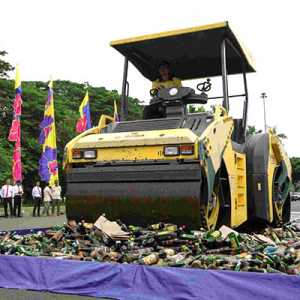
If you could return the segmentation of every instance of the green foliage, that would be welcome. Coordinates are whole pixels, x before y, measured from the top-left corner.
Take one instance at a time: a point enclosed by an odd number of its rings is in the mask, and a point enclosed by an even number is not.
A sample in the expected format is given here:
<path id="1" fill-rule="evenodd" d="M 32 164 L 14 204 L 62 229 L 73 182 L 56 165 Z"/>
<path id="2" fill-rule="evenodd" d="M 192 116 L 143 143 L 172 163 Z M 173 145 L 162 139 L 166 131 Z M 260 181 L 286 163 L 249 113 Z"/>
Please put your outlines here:
<path id="1" fill-rule="evenodd" d="M 289 160 L 291 161 L 292 169 L 292 181 L 294 186 L 296 190 L 300 190 L 300 158 L 296 157 L 293 157 Z M 246 136 L 253 135 L 259 133 L 261 133 L 261 130 L 258 131 L 255 127 L 256 126 L 250 126 L 250 124 L 247 128 Z M 272 129 L 275 135 L 276 134 L 281 140 L 283 139 L 287 139 L 287 136 L 283 133 L 277 133 L 277 129 L 278 128 L 274 127 Z"/>
<path id="2" fill-rule="evenodd" d="M 257 134 L 262 132 L 261 130 L 257 130 L 255 126 L 248 125 L 247 128 L 246 134 L 247 136 L 250 135 Z M 277 133 L 277 127 L 275 126 L 276 127 L 272 127 L 272 131 L 282 140 L 283 139 L 287 139 L 287 135 L 286 135 L 283 133 Z"/>
<path id="3" fill-rule="evenodd" d="M 248 125 L 247 128 L 246 132 L 246 136 L 252 135 L 256 134 L 261 133 L 261 130 L 257 130 L 255 126 Z"/>
<path id="4" fill-rule="evenodd" d="M 196 105 L 189 105 L 188 108 L 188 112 L 191 113 L 198 113 L 205 112 L 205 110 L 204 106 L 200 105 L 202 106 Z"/>
<path id="5" fill-rule="evenodd" d="M 25 187 L 32 187 L 34 181 L 38 179 L 38 163 L 41 153 L 41 145 L 38 144 L 39 128 L 39 124 L 43 118 L 44 111 L 44 107 L 47 97 L 47 83 L 36 81 L 31 82 L 22 82 L 22 88 L 23 110 L 21 122 L 22 142 L 22 155 L 24 182 Z M 76 134 L 75 127 L 79 114 L 78 110 L 85 93 L 84 86 L 85 85 L 68 81 L 54 81 L 54 100 L 57 137 L 58 157 L 59 165 L 61 165 L 64 147 L 68 141 L 72 139 Z M 113 116 L 113 101 L 116 100 L 119 107 L 120 102 L 120 96 L 116 90 L 109 91 L 102 87 L 89 87 L 90 103 L 92 122 L 95 127 L 98 123 L 99 117 L 104 114 Z M 12 119 L 12 114 L 11 112 L 4 118 L 0 116 L 0 185 L 11 173 L 11 161 L 13 146 L 14 143 L 7 141 L 7 138 Z M 11 108 L 12 102 L 14 98 L 14 82 L 10 80 L 0 79 L 0 105 L 4 105 Z M 129 119 L 137 119 L 141 117 L 141 107 L 137 99 L 129 98 Z"/>
<path id="6" fill-rule="evenodd" d="M 13 70 L 14 69 L 12 65 L 11 65 L 7 62 L 3 60 L 0 58 L 0 78 L 4 77 L 8 77 L 8 72 Z M 0 51 L 0 57 L 2 56 L 4 56 L 8 53 L 5 51 Z"/>
<path id="7" fill-rule="evenodd" d="M 292 173 L 293 183 L 294 183 L 297 190 L 300 189 L 300 158 L 298 157 L 293 157 L 289 160 L 291 161 L 292 169 Z"/>
<path id="8" fill-rule="evenodd" d="M 273 127 L 272 128 L 272 129 L 274 133 L 275 134 L 281 139 L 287 139 L 287 135 L 283 133 L 277 133 L 277 127 L 275 126 Z"/>

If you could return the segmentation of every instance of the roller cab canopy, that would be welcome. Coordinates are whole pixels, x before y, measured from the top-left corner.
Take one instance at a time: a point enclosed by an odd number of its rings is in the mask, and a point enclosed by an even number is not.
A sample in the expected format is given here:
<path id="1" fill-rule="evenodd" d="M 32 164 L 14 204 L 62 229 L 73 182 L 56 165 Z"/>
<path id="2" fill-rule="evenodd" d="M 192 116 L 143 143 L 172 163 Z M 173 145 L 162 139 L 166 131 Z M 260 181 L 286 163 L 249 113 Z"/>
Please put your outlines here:
<path id="1" fill-rule="evenodd" d="M 222 22 L 213 24 L 185 29 L 165 32 L 126 39 L 114 41 L 111 42 L 111 46 L 118 50 L 124 56 L 147 78 L 152 81 L 158 78 L 158 66 L 163 61 L 168 61 L 171 65 L 171 69 L 174 75 L 183 80 L 222 75 L 221 64 L 221 43 L 225 38 L 227 42 L 227 74 L 233 74 L 255 72 L 254 64 L 249 53 L 240 43 L 229 26 L 228 22 Z"/>

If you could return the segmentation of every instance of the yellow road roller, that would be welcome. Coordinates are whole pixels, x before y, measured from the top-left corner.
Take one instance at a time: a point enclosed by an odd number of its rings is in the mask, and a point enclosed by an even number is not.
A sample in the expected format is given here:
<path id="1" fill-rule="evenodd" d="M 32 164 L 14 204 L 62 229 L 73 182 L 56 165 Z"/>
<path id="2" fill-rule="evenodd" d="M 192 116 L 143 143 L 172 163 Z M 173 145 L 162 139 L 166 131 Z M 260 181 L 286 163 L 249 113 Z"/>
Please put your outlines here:
<path id="1" fill-rule="evenodd" d="M 105 213 L 109 219 L 119 219 L 128 224 L 142 225 L 159 222 L 165 222 L 185 225 L 191 228 L 203 227 L 211 230 L 223 224 L 234 228 L 253 221 L 268 224 L 278 224 L 290 220 L 290 203 L 289 192 L 291 180 L 291 166 L 287 155 L 280 140 L 273 131 L 246 136 L 248 105 L 247 73 L 256 71 L 250 55 L 238 40 L 227 22 L 214 24 L 124 39 L 111 42 L 111 46 L 124 56 L 124 65 L 121 100 L 121 119 L 117 120 L 110 116 L 102 115 L 97 126 L 78 135 L 66 145 L 64 162 L 67 182 L 67 194 L 66 211 L 68 219 L 95 221 L 99 215 Z M 174 76 L 181 80 L 200 79 L 196 89 L 180 84 L 151 89 L 149 104 L 144 106 L 142 120 L 128 121 L 128 64 L 132 64 L 142 75 L 151 81 L 155 81 L 159 76 L 158 70 L 161 62 L 168 62 Z M 229 94 L 230 77 L 234 74 L 240 74 L 242 94 Z M 210 111 L 191 113 L 189 107 L 203 105 L 220 98 L 220 105 L 214 105 Z M 221 77 L 222 87 L 218 96 L 209 96 L 214 89 L 210 77 Z M 240 118 L 231 117 L 230 108 L 236 106 L 238 100 L 243 107 Z"/>

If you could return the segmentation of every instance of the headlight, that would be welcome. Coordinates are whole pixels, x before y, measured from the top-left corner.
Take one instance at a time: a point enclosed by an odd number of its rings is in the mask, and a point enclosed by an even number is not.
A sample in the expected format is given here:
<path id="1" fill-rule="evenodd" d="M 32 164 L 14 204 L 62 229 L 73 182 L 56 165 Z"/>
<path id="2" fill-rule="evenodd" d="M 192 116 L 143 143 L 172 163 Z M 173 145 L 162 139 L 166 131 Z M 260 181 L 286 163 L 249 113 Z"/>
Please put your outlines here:
<path id="1" fill-rule="evenodd" d="M 173 96 L 177 95 L 178 91 L 178 89 L 176 88 L 171 88 L 169 91 L 169 95 L 172 96 Z"/>
<path id="2" fill-rule="evenodd" d="M 72 152 L 72 158 L 75 159 L 81 159 L 82 157 L 82 151 L 78 149 L 73 149 Z"/>
<path id="3" fill-rule="evenodd" d="M 87 150 L 83 151 L 83 157 L 86 159 L 95 159 L 97 155 L 97 154 L 96 150 Z"/>
<path id="4" fill-rule="evenodd" d="M 177 146 L 166 146 L 164 149 L 164 155 L 167 156 L 174 156 L 179 155 L 179 147 Z"/>
<path id="5" fill-rule="evenodd" d="M 183 155 L 190 155 L 194 154 L 194 145 L 181 145 L 180 148 L 180 154 Z"/>
<path id="6" fill-rule="evenodd" d="M 169 146 L 165 146 L 164 149 L 164 155 L 166 156 L 170 156 L 187 155 L 193 155 L 194 153 L 194 145 L 192 144 L 187 144 L 187 145 Z"/>

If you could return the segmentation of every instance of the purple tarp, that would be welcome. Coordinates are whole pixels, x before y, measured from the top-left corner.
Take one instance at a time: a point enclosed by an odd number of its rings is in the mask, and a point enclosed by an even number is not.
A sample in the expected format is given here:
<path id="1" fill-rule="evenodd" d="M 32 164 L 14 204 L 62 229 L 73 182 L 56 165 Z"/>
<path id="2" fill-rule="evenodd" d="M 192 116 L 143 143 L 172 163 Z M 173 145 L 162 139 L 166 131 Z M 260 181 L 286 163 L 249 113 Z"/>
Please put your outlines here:
<path id="1" fill-rule="evenodd" d="M 5 230 L 4 231 L 2 230 L 1 232 L 15 232 L 16 234 L 23 235 L 29 234 L 36 233 L 40 231 L 44 231 L 43 232 L 49 229 L 50 229 L 50 227 L 46 228 L 44 227 L 40 227 L 42 228 L 29 228 L 21 229 Z"/>
<path id="2" fill-rule="evenodd" d="M 282 300 L 287 299 L 293 300 L 300 299 L 300 276 L 290 276 L 286 275 L 204 270 L 195 269 L 160 267 L 150 267 L 139 265 L 134 265 L 88 262 L 15 256 L 0 256 L 0 287 L 7 288 L 13 288 L 90 296 L 129 300 L 204 299 L 213 300 L 217 299 L 244 300 L 278 299 Z"/>

